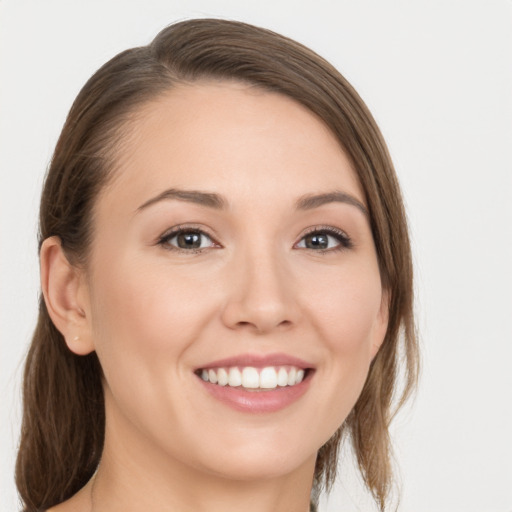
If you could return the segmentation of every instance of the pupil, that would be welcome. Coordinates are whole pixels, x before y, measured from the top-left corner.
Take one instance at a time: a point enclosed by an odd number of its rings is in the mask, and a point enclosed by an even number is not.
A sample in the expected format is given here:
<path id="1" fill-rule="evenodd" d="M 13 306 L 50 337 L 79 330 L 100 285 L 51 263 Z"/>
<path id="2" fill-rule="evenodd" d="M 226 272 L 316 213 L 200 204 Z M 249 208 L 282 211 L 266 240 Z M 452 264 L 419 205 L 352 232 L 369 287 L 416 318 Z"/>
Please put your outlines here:
<path id="1" fill-rule="evenodd" d="M 177 240 L 179 247 L 184 248 L 199 248 L 201 244 L 200 235 L 196 233 L 184 233 L 179 235 Z"/>
<path id="2" fill-rule="evenodd" d="M 308 248 L 320 248 L 324 249 L 328 247 L 328 239 L 327 235 L 323 234 L 313 234 L 315 235 L 311 235 L 306 238 L 306 244 Z"/>

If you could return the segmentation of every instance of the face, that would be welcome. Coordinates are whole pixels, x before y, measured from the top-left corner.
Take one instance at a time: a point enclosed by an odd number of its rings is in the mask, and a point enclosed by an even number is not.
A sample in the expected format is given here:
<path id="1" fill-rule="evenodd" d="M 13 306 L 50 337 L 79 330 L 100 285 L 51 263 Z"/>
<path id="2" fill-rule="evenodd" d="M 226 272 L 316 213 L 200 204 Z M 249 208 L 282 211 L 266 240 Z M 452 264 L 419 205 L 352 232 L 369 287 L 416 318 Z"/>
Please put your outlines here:
<path id="1" fill-rule="evenodd" d="M 341 425 L 358 398 L 372 360 L 386 332 L 387 305 L 381 286 L 378 265 L 362 191 L 349 161 L 332 134 L 313 114 L 286 97 L 229 82 L 178 87 L 144 108 L 130 126 L 118 158 L 115 179 L 99 194 L 94 217 L 95 232 L 86 278 L 88 329 L 104 372 L 107 419 L 107 442 L 125 443 L 134 456 L 150 453 L 170 465 L 177 464 L 199 473 L 240 479 L 279 476 L 314 463 L 317 451 Z"/>

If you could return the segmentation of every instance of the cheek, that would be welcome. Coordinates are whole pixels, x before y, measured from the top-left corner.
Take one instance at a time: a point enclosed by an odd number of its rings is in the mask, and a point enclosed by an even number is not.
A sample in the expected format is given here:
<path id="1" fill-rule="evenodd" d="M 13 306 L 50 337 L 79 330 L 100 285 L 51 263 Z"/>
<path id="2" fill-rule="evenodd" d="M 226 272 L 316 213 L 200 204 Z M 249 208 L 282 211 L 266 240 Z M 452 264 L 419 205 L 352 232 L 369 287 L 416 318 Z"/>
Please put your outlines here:
<path id="1" fill-rule="evenodd" d="M 324 333 L 323 338 L 333 353 L 343 357 L 359 354 L 363 357 L 368 357 L 374 344 L 378 340 L 381 317 L 381 309 L 382 293 L 379 274 L 375 269 L 370 268 L 365 271 L 349 271 L 332 275 L 317 286 L 309 299 L 313 309 L 317 331 Z"/>
<path id="2" fill-rule="evenodd" d="M 219 292 L 212 281 L 201 279 L 201 275 L 173 270 L 167 265 L 144 266 L 139 259 L 120 258 L 115 266 L 102 266 L 94 277 L 95 285 L 92 302 L 93 334 L 98 355 L 105 366 L 115 361 L 117 366 L 129 363 L 138 367 L 149 364 L 153 368 L 178 364 L 179 357 L 198 339 L 205 326 L 215 313 L 215 304 L 219 302 L 215 297 Z"/>
<path id="3" fill-rule="evenodd" d="M 202 293 L 198 283 L 170 272 L 169 268 L 156 266 L 150 269 L 134 257 L 131 261 L 127 257 L 118 259 L 116 265 L 99 267 L 94 278 L 95 287 L 92 291 L 92 330 L 97 353 L 112 400 L 109 404 L 112 411 L 119 410 L 135 424 L 140 425 L 148 418 L 154 418 L 158 409 L 167 423 L 171 417 L 175 421 L 187 398 L 187 367 L 184 363 L 189 349 L 197 339 L 209 314 L 207 299 L 211 300 L 211 295 Z M 183 389 L 181 393 L 169 393 L 174 389 Z"/>
<path id="4" fill-rule="evenodd" d="M 381 304 L 382 296 L 379 273 L 371 268 L 366 272 L 348 272 L 337 277 L 333 275 L 324 282 L 324 290 L 329 283 L 328 292 L 316 288 L 316 292 L 311 294 L 311 304 L 315 304 L 313 317 L 316 332 L 321 333 L 326 363 L 322 372 L 318 372 L 317 377 L 327 392 L 319 397 L 317 414 L 327 415 L 326 424 L 331 425 L 332 432 L 341 425 L 357 401 L 366 380 L 376 345 L 381 342 Z"/>

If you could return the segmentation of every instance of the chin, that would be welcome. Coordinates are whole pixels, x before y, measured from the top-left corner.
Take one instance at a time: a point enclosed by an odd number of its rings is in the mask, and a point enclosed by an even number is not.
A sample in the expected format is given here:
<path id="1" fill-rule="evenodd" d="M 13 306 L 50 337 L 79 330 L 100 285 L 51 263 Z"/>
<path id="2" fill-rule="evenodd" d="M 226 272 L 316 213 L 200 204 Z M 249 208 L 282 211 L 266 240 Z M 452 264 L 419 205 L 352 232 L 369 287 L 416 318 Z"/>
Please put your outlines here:
<path id="1" fill-rule="evenodd" d="M 252 482 L 280 478 L 291 474 L 299 470 L 305 466 L 314 465 L 316 458 L 316 452 L 307 456 L 300 457 L 296 455 L 292 457 L 285 455 L 280 456 L 252 458 L 248 456 L 231 460 L 224 459 L 222 464 L 215 465 L 215 467 L 210 467 L 208 472 L 214 476 L 228 480 L 244 482 Z"/>
<path id="2" fill-rule="evenodd" d="M 211 438 L 203 444 L 204 449 L 197 453 L 197 468 L 218 477 L 239 481 L 253 481 L 284 477 L 305 466 L 314 467 L 318 449 L 324 443 L 323 439 L 318 439 L 316 443 L 307 432 L 297 433 L 291 435 L 284 429 L 274 428 L 272 434 L 260 432 L 243 432 L 241 436 L 232 435 L 229 440 L 224 438 L 215 440 Z"/>

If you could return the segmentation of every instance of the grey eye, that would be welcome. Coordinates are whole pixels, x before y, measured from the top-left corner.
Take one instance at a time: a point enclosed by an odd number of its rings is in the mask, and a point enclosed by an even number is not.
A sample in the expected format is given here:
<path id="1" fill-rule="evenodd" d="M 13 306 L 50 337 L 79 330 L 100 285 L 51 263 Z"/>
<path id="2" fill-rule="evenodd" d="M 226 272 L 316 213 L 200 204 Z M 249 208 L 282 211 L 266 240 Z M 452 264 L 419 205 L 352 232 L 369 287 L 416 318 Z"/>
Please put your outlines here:
<path id="1" fill-rule="evenodd" d="M 297 248 L 310 250 L 321 253 L 334 253 L 334 252 L 353 248 L 353 244 L 352 240 L 347 233 L 340 229 L 332 226 L 320 226 L 315 229 L 312 229 L 302 237 L 296 246 Z"/>
<path id="2" fill-rule="evenodd" d="M 177 232 L 171 233 L 162 240 L 165 244 L 173 246 L 183 250 L 192 249 L 200 249 L 212 246 L 212 241 L 210 237 L 201 231 L 193 230 L 181 230 Z"/>
<path id="3" fill-rule="evenodd" d="M 327 249 L 329 246 L 329 238 L 334 238 L 323 233 L 317 234 L 307 235 L 304 239 L 305 243 L 305 247 L 312 249 L 320 248 L 321 249 Z"/>
<path id="4" fill-rule="evenodd" d="M 342 242 L 337 237 L 324 232 L 315 232 L 307 235 L 303 237 L 297 246 L 300 248 L 304 248 L 316 250 L 324 250 L 333 248 L 339 246 Z"/>

